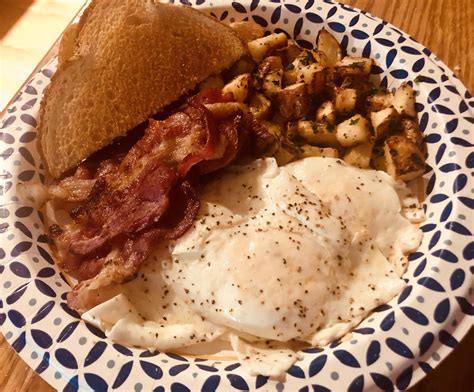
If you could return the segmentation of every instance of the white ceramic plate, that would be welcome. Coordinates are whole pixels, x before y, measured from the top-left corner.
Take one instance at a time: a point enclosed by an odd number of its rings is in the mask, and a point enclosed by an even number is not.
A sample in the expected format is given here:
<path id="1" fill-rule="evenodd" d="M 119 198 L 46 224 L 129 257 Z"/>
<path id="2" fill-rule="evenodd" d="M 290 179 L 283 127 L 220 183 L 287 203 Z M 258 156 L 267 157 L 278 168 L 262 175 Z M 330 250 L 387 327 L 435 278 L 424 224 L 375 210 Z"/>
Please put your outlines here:
<path id="1" fill-rule="evenodd" d="M 349 341 L 334 343 L 323 349 L 308 349 L 303 352 L 304 359 L 288 370 L 285 383 L 245 374 L 238 363 L 221 358 L 194 358 L 127 348 L 109 341 L 101 332 L 85 324 L 66 304 L 68 285 L 56 268 L 50 255 L 41 212 L 20 204 L 16 184 L 43 181 L 44 173 L 36 148 L 36 126 L 40 99 L 57 63 L 52 61 L 26 85 L 7 112 L 0 129 L 1 178 L 0 189 L 0 328 L 7 340 L 25 361 L 53 386 L 66 391 L 119 389 L 123 390 L 190 391 L 237 390 L 344 391 L 406 389 L 432 370 L 456 345 L 472 325 L 473 263 L 474 244 L 472 240 L 474 199 L 473 99 L 453 73 L 428 50 L 389 24 L 360 11 L 328 1 L 245 1 L 234 2 L 198 0 L 188 3 L 227 22 L 249 18 L 271 30 L 284 30 L 304 46 L 313 45 L 318 31 L 324 26 L 339 39 L 350 54 L 374 57 L 378 65 L 375 69 L 383 85 L 394 88 L 403 82 L 417 80 L 417 110 L 428 148 L 428 170 L 424 176 L 426 221 L 422 226 L 425 236 L 420 249 L 410 257 L 405 290 L 388 304 L 380 307 L 357 327 Z"/>

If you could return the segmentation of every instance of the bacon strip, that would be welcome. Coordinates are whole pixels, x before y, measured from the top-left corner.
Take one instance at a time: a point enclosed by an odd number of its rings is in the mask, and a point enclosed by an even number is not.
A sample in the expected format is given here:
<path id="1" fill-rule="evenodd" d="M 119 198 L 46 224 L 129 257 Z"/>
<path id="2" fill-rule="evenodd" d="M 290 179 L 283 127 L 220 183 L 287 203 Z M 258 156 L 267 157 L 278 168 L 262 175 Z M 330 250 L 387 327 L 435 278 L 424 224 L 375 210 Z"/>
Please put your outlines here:
<path id="1" fill-rule="evenodd" d="M 78 312 L 82 313 L 105 300 L 102 294 L 102 290 L 114 285 L 123 283 L 134 278 L 144 260 L 149 256 L 155 242 L 161 239 L 175 239 L 183 235 L 192 224 L 199 209 L 199 201 L 192 187 L 189 182 L 185 181 L 172 190 L 170 197 L 174 202 L 169 210 L 165 214 L 157 227 L 146 230 L 132 238 L 127 239 L 122 249 L 116 248 L 111 251 L 107 257 L 99 259 L 92 259 L 85 262 L 81 265 L 79 273 L 81 282 L 68 294 L 68 304 Z"/>
<path id="2" fill-rule="evenodd" d="M 85 203 L 73 210 L 74 223 L 62 228 L 54 227 L 50 230 L 64 269 L 80 282 L 68 296 L 70 306 L 81 312 L 95 305 L 102 288 L 133 279 L 157 240 L 179 238 L 192 224 L 199 208 L 199 201 L 188 178 L 211 172 L 228 164 L 234 159 L 248 136 L 248 122 L 242 113 L 234 113 L 227 118 L 217 118 L 203 105 L 232 101 L 232 95 L 222 95 L 221 90 L 208 90 L 191 98 L 186 108 L 161 121 L 151 120 L 143 136 L 129 151 L 122 160 L 106 160 L 97 170 L 93 186 Z M 66 183 L 70 186 L 75 182 L 71 180 Z"/>

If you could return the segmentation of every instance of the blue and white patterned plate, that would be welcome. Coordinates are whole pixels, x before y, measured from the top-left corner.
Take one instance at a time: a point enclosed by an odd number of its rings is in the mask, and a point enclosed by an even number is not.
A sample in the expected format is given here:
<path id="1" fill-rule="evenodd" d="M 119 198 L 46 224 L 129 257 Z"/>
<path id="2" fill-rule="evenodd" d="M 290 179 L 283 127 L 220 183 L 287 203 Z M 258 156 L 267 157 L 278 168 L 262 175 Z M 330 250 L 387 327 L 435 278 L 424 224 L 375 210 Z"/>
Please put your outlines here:
<path id="1" fill-rule="evenodd" d="M 57 63 L 52 61 L 26 85 L 7 112 L 0 129 L 1 182 L 0 188 L 0 326 L 5 338 L 27 363 L 55 388 L 67 391 L 85 390 L 170 391 L 258 390 L 348 391 L 406 389 L 431 371 L 457 344 L 472 325 L 473 305 L 474 242 L 472 237 L 474 200 L 474 128 L 474 100 L 454 74 L 427 49 L 389 24 L 360 11 L 328 1 L 247 1 L 234 2 L 198 0 L 184 3 L 197 7 L 226 22 L 248 18 L 271 30 L 283 30 L 304 46 L 312 45 L 319 30 L 324 26 L 337 37 L 350 54 L 374 57 L 378 65 L 375 70 L 384 86 L 395 87 L 405 81 L 417 80 L 417 110 L 428 147 L 428 170 L 424 176 L 426 220 L 423 225 L 424 239 L 418 251 L 411 255 L 406 276 L 407 288 L 388 304 L 380 307 L 357 327 L 349 341 L 336 342 L 325 348 L 304 350 L 302 360 L 288 370 L 285 383 L 246 375 L 238 363 L 221 358 L 207 359 L 152 352 L 125 347 L 110 341 L 101 332 L 86 324 L 66 304 L 67 283 L 56 268 L 50 255 L 41 212 L 20 203 L 15 184 L 44 181 L 44 173 L 36 148 L 36 126 L 40 99 Z"/>

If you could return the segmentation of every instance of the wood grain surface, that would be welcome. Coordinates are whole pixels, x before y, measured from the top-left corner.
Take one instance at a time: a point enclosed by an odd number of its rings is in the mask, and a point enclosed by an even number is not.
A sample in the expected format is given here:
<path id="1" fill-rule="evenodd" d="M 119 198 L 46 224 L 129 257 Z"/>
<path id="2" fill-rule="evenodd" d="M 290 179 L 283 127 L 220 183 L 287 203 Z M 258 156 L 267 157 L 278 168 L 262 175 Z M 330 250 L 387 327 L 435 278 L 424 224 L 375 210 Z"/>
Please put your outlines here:
<path id="1" fill-rule="evenodd" d="M 74 16 L 85 0 L 0 0 L 0 109 L 3 109 L 34 68 Z"/>
<path id="2" fill-rule="evenodd" d="M 342 3 L 357 7 L 389 22 L 409 34 L 431 50 L 454 71 L 472 94 L 474 91 L 474 70 L 471 64 L 474 59 L 474 51 L 472 43 L 474 36 L 474 0 L 339 0 Z M 457 348 L 428 376 L 409 390 L 415 392 L 448 391 L 455 392 L 474 391 L 474 377 L 472 363 L 474 356 L 474 329 L 469 333 Z M 38 392 L 49 392 L 54 390 L 28 367 L 10 347 L 0 334 L 0 391 L 11 392 L 33 391 Z"/>

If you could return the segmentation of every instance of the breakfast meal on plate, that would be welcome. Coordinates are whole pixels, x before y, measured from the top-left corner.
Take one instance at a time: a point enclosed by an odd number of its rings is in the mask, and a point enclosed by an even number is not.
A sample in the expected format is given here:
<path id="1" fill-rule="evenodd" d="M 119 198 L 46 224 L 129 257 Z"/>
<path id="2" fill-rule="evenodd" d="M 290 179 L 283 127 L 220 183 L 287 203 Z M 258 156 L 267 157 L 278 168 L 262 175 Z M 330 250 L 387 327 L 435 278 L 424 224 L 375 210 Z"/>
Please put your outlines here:
<path id="1" fill-rule="evenodd" d="M 211 343 L 232 349 L 248 373 L 279 377 L 299 358 L 298 350 L 310 346 L 321 347 L 345 336 L 377 306 L 387 303 L 403 289 L 408 254 L 418 248 L 423 235 L 416 224 L 423 220 L 423 211 L 405 183 L 419 177 L 425 170 L 424 142 L 417 120 L 414 90 L 408 82 L 391 91 L 379 87 L 371 75 L 374 59 L 349 56 L 326 29 L 319 31 L 314 49 L 303 49 L 281 32 L 270 33 L 248 20 L 227 25 L 192 8 L 138 0 L 109 1 L 94 0 L 78 22 L 67 31 L 61 44 L 58 68 L 43 98 L 38 129 L 40 151 L 50 179 L 47 187 L 35 189 L 45 199 L 51 247 L 58 265 L 72 282 L 67 304 L 114 341 L 130 346 L 185 352 L 205 352 Z"/>

